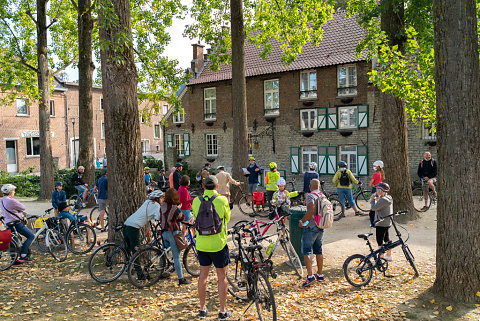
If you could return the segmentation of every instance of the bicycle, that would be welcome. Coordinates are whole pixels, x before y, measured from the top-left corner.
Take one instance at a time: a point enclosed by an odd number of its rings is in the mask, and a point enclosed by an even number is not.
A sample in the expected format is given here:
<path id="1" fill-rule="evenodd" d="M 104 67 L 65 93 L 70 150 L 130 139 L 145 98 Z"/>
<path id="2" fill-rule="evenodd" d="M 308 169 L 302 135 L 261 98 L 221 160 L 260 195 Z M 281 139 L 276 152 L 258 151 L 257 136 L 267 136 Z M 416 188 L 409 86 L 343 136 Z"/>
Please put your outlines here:
<path id="1" fill-rule="evenodd" d="M 360 180 L 357 185 L 352 184 L 352 196 L 354 200 L 356 206 L 360 211 L 365 212 L 369 212 L 371 208 L 371 197 L 372 193 L 370 188 L 370 190 L 363 187 L 363 184 Z M 345 209 L 351 208 L 351 206 L 346 198 L 345 201 Z M 339 199 L 338 195 L 335 191 L 334 193 L 330 193 L 330 195 L 338 199 Z"/>
<path id="2" fill-rule="evenodd" d="M 231 264 L 232 268 L 227 268 L 227 280 L 229 284 L 228 292 L 236 298 L 243 301 L 251 301 L 245 310 L 244 315 L 252 305 L 255 304 L 259 320 L 277 320 L 277 315 L 275 300 L 272 288 L 267 277 L 270 268 L 268 264 L 262 260 L 262 252 L 261 254 L 262 245 L 258 244 L 255 237 L 252 237 L 252 245 L 244 246 L 242 240 L 242 232 L 249 233 L 254 233 L 255 228 L 248 228 L 244 225 L 235 227 L 229 232 L 236 241 L 238 245 L 238 253 L 231 253 Z"/>
<path id="3" fill-rule="evenodd" d="M 69 199 L 69 203 L 74 203 L 76 207 L 80 207 L 80 206 L 84 207 L 85 206 L 80 205 L 84 203 L 83 197 L 83 193 L 79 193 L 81 194 L 72 194 Z M 97 204 L 98 204 L 97 198 L 98 194 L 95 190 L 95 188 L 90 188 L 92 189 L 88 189 L 87 193 L 88 195 L 86 200 L 85 201 L 87 204 L 91 197 L 94 197 L 96 205 Z"/>
<path id="4" fill-rule="evenodd" d="M 355 287 L 359 287 L 367 285 L 371 280 L 375 269 L 385 274 L 385 273 L 388 268 L 388 261 L 381 257 L 386 252 L 400 245 L 407 260 L 415 272 L 415 277 L 419 277 L 419 272 L 414 261 L 414 257 L 406 243 L 408 241 L 409 237 L 404 241 L 393 218 L 395 215 L 406 214 L 408 210 L 403 210 L 389 215 L 383 219 L 390 219 L 392 223 L 397 236 L 398 240 L 394 242 L 390 242 L 383 244 L 381 248 L 377 250 L 373 250 L 372 246 L 368 238 L 374 233 L 357 234 L 357 236 L 367 241 L 370 252 L 369 255 L 355 254 L 347 258 L 344 263 L 343 266 L 344 275 L 348 283 Z"/>
<path id="5" fill-rule="evenodd" d="M 334 217 L 334 221 L 337 221 L 344 217 L 345 217 L 345 209 L 340 200 L 337 195 L 339 194 L 326 192 L 324 187 L 325 183 L 325 181 L 320 181 L 320 189 L 321 191 L 327 198 L 332 204 Z"/>
<path id="6" fill-rule="evenodd" d="M 69 206 L 74 208 L 73 209 L 74 220 L 70 222 L 69 226 L 67 227 L 65 235 L 65 239 L 67 244 L 68 250 L 75 254 L 85 254 L 91 251 L 95 245 L 96 241 L 96 234 L 94 229 L 89 225 L 79 222 L 79 215 L 74 206 L 74 204 L 70 204 Z M 57 230 L 61 233 L 60 229 Z"/>
<path id="7" fill-rule="evenodd" d="M 233 204 L 237 203 L 236 204 L 240 210 L 243 214 L 248 215 L 253 213 L 252 202 L 252 197 L 242 189 L 242 185 L 244 185 L 244 182 L 240 182 L 234 196 L 231 199 L 230 208 L 233 208 Z"/>
<path id="8" fill-rule="evenodd" d="M 285 218 L 291 215 L 288 213 L 284 213 L 279 217 L 278 210 L 283 204 L 274 207 L 272 214 L 275 214 L 275 218 L 268 222 L 259 221 L 255 218 L 251 221 L 242 220 L 236 223 L 233 228 L 244 225 L 247 227 L 254 227 L 254 234 L 257 242 L 277 236 L 277 239 L 275 243 L 271 242 L 266 252 L 267 256 L 266 261 L 270 261 L 278 245 L 280 244 L 287 255 L 291 267 L 292 267 L 299 278 L 303 278 L 304 274 L 303 267 L 299 257 L 289 239 L 289 231 L 285 224 Z M 271 234 L 266 235 L 267 232 L 272 225 L 276 225 L 276 232 Z M 241 237 L 247 241 L 248 235 L 244 234 Z M 235 239 L 232 239 L 234 245 L 238 247 Z M 271 275 L 274 279 L 277 276 L 272 272 Z M 262 232 L 260 229 L 264 228 Z"/>
<path id="9" fill-rule="evenodd" d="M 436 205 L 437 199 L 430 187 L 426 181 L 423 177 L 421 180 L 421 187 L 416 187 L 412 189 L 413 199 L 413 204 L 416 211 L 420 212 L 424 212 L 428 210 L 432 206 Z M 425 192 L 427 196 L 427 205 L 425 205 Z M 436 181 L 435 184 L 436 187 Z"/>
<path id="10" fill-rule="evenodd" d="M 99 206 L 94 206 L 96 207 L 93 207 L 90 213 L 90 221 L 95 222 L 93 221 L 97 222 L 97 225 L 99 225 L 98 219 L 100 215 L 100 213 Z M 109 210 L 105 209 L 104 218 L 104 226 L 107 230 L 109 221 L 108 220 L 108 211 Z"/>

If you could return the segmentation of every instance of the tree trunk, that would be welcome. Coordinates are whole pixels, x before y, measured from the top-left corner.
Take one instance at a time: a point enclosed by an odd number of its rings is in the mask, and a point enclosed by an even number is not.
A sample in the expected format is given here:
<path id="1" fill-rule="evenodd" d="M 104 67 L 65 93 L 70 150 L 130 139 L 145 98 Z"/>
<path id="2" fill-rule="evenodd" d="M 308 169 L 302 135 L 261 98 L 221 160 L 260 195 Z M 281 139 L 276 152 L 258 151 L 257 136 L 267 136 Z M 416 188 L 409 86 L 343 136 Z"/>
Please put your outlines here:
<path id="1" fill-rule="evenodd" d="M 412 192 L 409 168 L 407 126 L 406 114 L 403 101 L 389 94 L 384 93 L 380 93 L 382 119 L 381 126 L 382 156 L 385 166 L 385 170 L 386 182 L 390 184 L 391 189 L 390 193 L 394 201 L 394 211 L 408 209 L 409 211 L 406 216 L 396 218 L 401 221 L 417 219 L 419 216 L 413 206 Z M 386 32 L 388 38 L 391 46 L 396 45 L 402 52 L 405 38 L 405 33 L 403 25 L 404 14 L 403 1 L 393 0 L 383 1 L 383 10 L 381 16 L 381 29 Z"/>
<path id="2" fill-rule="evenodd" d="M 85 171 L 84 180 L 89 186 L 93 186 L 95 182 L 95 164 L 94 153 L 93 124 L 92 87 L 92 77 L 95 67 L 92 61 L 92 32 L 94 24 L 91 13 L 91 0 L 79 0 L 77 12 L 78 16 L 78 30 L 79 60 L 78 68 L 79 70 L 79 153 L 78 165 L 85 166 Z"/>
<path id="3" fill-rule="evenodd" d="M 113 226 L 122 225 L 127 217 L 136 211 L 145 199 L 145 184 L 143 178 L 143 167 L 140 140 L 140 129 L 137 94 L 137 84 L 138 78 L 134 60 L 133 45 L 127 41 L 118 42 L 119 38 L 131 37 L 131 27 L 130 0 L 119 0 L 112 2 L 104 0 L 102 4 L 108 13 L 111 9 L 114 13 L 108 15 L 104 12 L 100 14 L 102 18 L 100 32 L 101 41 L 108 45 L 103 47 L 101 54 L 103 90 L 105 121 L 106 148 L 108 163 L 109 193 L 110 205 L 109 220 Z M 120 234 L 109 228 L 109 241 L 120 239 Z M 113 8 L 107 7 L 113 4 Z"/>
<path id="4" fill-rule="evenodd" d="M 245 53 L 244 49 L 245 41 L 245 33 L 243 15 L 243 2 L 240 0 L 230 0 L 231 14 L 232 59 L 232 99 L 233 121 L 233 135 L 232 139 L 234 140 L 232 153 L 233 161 L 233 167 L 232 171 L 234 179 L 239 179 L 243 177 L 242 167 L 245 167 L 248 161 L 248 137 L 247 116 L 246 93 L 245 64 Z"/>
<path id="5" fill-rule="evenodd" d="M 440 195 L 437 210 L 436 279 L 434 286 L 436 292 L 450 299 L 472 302 L 478 301 L 476 294 L 480 289 L 480 226 L 478 220 L 480 202 L 478 195 L 480 188 L 480 174 L 478 167 L 480 156 L 480 93 L 479 58 L 477 32 L 476 4 L 474 0 L 460 0 L 454 1 L 434 0 L 433 7 L 434 25 L 435 73 L 437 116 L 438 158 L 438 190 Z"/>
<path id="6" fill-rule="evenodd" d="M 39 122 L 40 144 L 40 190 L 39 199 L 49 199 L 54 188 L 54 183 L 53 181 L 54 173 L 51 142 L 50 125 L 50 118 L 49 105 L 50 97 L 49 74 L 49 69 L 47 53 L 47 21 L 46 16 L 47 4 L 47 0 L 37 0 L 37 48 L 38 70 L 38 86 L 40 94 L 39 107 Z"/>

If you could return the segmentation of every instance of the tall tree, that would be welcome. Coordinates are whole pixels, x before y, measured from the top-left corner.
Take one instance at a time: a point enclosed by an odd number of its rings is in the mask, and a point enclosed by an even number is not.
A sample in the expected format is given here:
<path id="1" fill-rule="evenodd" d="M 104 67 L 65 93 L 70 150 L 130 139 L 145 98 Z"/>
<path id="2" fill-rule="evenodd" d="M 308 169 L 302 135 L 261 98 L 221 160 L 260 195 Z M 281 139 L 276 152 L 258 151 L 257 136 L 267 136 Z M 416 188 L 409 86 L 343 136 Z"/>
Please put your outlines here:
<path id="1" fill-rule="evenodd" d="M 480 172 L 474 169 L 480 158 L 480 78 L 476 5 L 475 0 L 434 0 L 433 10 L 435 37 L 435 72 L 437 107 L 437 129 L 439 160 L 439 175 L 438 188 L 441 196 L 437 208 L 437 246 L 435 291 L 446 297 L 473 303 L 480 288 L 480 227 L 478 220 L 480 202 L 477 196 L 480 186 Z"/>

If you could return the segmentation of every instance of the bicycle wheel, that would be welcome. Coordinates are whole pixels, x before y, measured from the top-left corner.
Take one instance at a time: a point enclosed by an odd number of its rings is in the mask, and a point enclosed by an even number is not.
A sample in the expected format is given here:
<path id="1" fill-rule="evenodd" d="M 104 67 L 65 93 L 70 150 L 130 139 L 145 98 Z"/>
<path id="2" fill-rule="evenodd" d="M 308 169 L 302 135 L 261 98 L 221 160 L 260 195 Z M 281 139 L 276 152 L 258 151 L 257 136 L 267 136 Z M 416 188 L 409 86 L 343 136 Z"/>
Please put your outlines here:
<path id="1" fill-rule="evenodd" d="M 237 204 L 240 210 L 243 214 L 248 215 L 253 213 L 252 202 L 252 196 L 248 195 L 243 195 L 238 199 L 238 203 Z"/>
<path id="2" fill-rule="evenodd" d="M 413 269 L 415 273 L 415 277 L 417 277 L 419 276 L 419 272 L 414 261 L 414 257 L 409 248 L 407 244 L 404 244 L 402 247 L 403 252 L 407 260 Z"/>
<path id="3" fill-rule="evenodd" d="M 251 234 L 249 233 L 242 233 L 242 235 L 241 240 L 242 240 L 244 245 L 250 243 L 251 238 Z M 241 220 L 234 224 L 233 228 L 235 228 L 239 226 L 241 226 L 250 222 L 252 221 L 245 220 Z M 232 241 L 236 248 L 238 248 L 238 243 L 234 236 L 232 234 Z"/>
<path id="4" fill-rule="evenodd" d="M 195 245 L 192 241 L 189 245 L 185 250 L 183 256 L 183 264 L 187 272 L 191 275 L 197 278 L 200 274 L 200 264 L 198 258 L 198 253 L 195 247 Z"/>
<path id="5" fill-rule="evenodd" d="M 257 311 L 258 316 L 260 321 L 266 320 L 271 321 L 277 320 L 277 315 L 275 300 L 274 296 L 273 291 L 267 277 L 263 271 L 259 271 L 256 278 L 255 291 L 254 299 Z"/>
<path id="6" fill-rule="evenodd" d="M 68 250 L 66 242 L 63 235 L 57 230 L 53 229 L 48 229 L 46 233 L 45 240 L 45 245 L 48 250 L 50 254 L 56 261 L 61 262 L 66 260 L 68 254 Z"/>
<path id="7" fill-rule="evenodd" d="M 423 189 L 418 187 L 418 188 L 413 189 L 412 193 L 413 195 L 413 204 L 415 209 L 419 212 L 424 212 L 428 210 L 430 208 L 432 200 L 429 196 L 426 197 L 428 197 L 427 201 L 427 205 L 425 207 L 424 191 Z"/>
<path id="8" fill-rule="evenodd" d="M 359 209 L 364 212 L 369 212 L 371 208 L 371 191 L 366 190 L 362 190 L 356 195 L 355 199 L 355 203 L 358 209 Z"/>
<path id="9" fill-rule="evenodd" d="M 47 247 L 45 242 L 46 234 L 47 229 L 45 229 L 37 236 L 36 240 L 36 244 L 39 251 L 43 253 L 48 253 L 49 251 Z M 37 230 L 38 232 L 38 229 Z"/>
<path id="10" fill-rule="evenodd" d="M 331 202 L 333 210 L 334 217 L 334 221 L 337 221 L 341 219 L 341 218 L 345 216 L 344 211 L 344 207 L 338 198 L 330 196 L 330 197 L 328 200 Z"/>
<path id="11" fill-rule="evenodd" d="M 355 287 L 360 287 L 368 284 L 372 278 L 373 274 L 373 264 L 369 261 L 365 261 L 365 256 L 360 254 L 354 254 L 346 259 L 343 266 L 344 275 L 348 283 Z"/>
<path id="12" fill-rule="evenodd" d="M 96 281 L 100 283 L 106 283 L 113 282 L 122 275 L 126 268 L 128 263 L 128 256 L 126 250 L 114 243 L 107 243 L 95 249 L 89 259 L 88 268 L 90 276 Z"/>
<path id="13" fill-rule="evenodd" d="M 66 237 L 67 244 L 68 250 L 75 254 L 85 254 L 91 251 L 95 245 L 96 239 L 96 233 L 92 227 L 83 223 L 77 223 L 77 226 L 72 226 L 68 231 Z"/>
<path id="14" fill-rule="evenodd" d="M 99 224 L 98 219 L 100 215 L 100 211 L 98 206 L 96 206 L 91 210 L 90 215 L 90 220 L 93 222 L 97 222 L 98 225 L 98 222 Z M 108 226 L 108 212 L 109 211 L 105 210 L 104 219 L 104 225 L 106 229 Z"/>
<path id="15" fill-rule="evenodd" d="M 77 194 L 73 194 L 73 196 L 72 194 L 68 200 L 69 202 L 67 203 L 74 203 L 76 202 L 79 195 Z"/>
<path id="16" fill-rule="evenodd" d="M 301 261 L 293 246 L 289 240 L 285 239 L 281 241 L 281 244 L 288 257 L 290 263 L 296 274 L 301 278 L 305 277 L 304 276 L 303 265 L 302 267 Z"/>
<path id="17" fill-rule="evenodd" d="M 241 261 L 238 257 L 238 254 L 231 252 L 230 255 L 230 264 L 228 265 L 227 272 L 228 292 L 237 299 L 244 301 L 248 301 L 247 290 L 247 282 L 246 275 L 241 265 Z"/>
<path id="18" fill-rule="evenodd" d="M 17 243 L 13 238 L 8 249 L 0 251 L 0 271 L 3 271 L 8 269 L 16 262 L 20 255 L 20 248 Z"/>
<path id="19" fill-rule="evenodd" d="M 137 288 L 141 288 L 153 285 L 161 278 L 167 264 L 165 252 L 157 248 L 151 247 L 146 247 L 146 248 L 139 250 L 131 259 L 128 266 L 128 277 L 130 282 Z"/>

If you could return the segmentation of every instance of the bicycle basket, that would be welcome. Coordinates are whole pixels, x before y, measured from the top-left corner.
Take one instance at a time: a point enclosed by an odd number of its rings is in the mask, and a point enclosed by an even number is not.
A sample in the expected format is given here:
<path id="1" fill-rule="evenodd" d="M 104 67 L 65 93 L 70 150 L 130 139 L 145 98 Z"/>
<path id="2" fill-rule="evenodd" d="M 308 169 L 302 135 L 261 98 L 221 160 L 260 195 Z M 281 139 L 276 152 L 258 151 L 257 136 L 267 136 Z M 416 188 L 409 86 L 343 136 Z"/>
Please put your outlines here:
<path id="1" fill-rule="evenodd" d="M 48 227 L 48 228 L 52 229 L 56 227 L 56 223 L 54 219 L 50 218 L 49 218 L 45 221 Z"/>
<path id="2" fill-rule="evenodd" d="M 254 192 L 253 195 L 253 204 L 256 205 L 264 205 L 264 193 L 262 192 Z"/>
<path id="3" fill-rule="evenodd" d="M 36 219 L 34 223 L 34 228 L 37 229 L 41 228 L 43 225 L 44 224 L 42 218 L 40 217 Z"/>
<path id="4" fill-rule="evenodd" d="M 11 230 L 9 229 L 5 229 L 7 230 L 0 231 L 0 251 L 3 251 L 9 248 L 12 237 Z"/>

